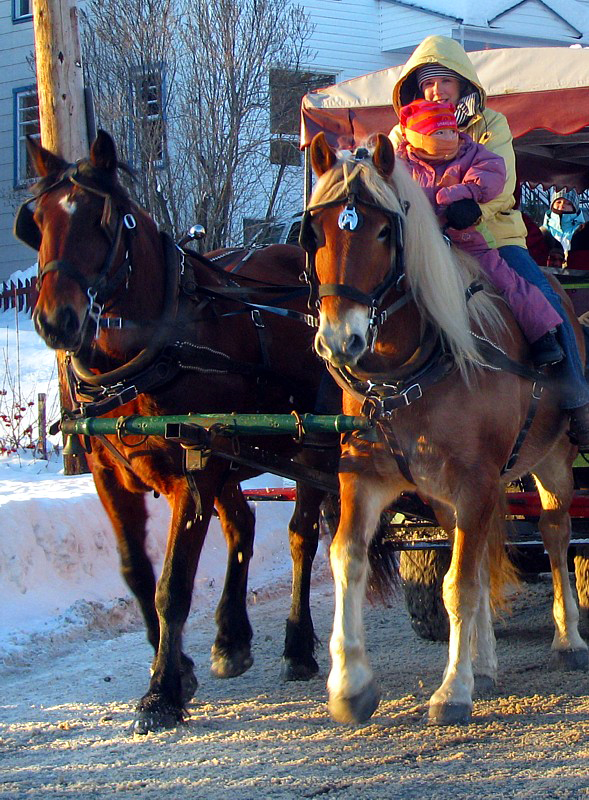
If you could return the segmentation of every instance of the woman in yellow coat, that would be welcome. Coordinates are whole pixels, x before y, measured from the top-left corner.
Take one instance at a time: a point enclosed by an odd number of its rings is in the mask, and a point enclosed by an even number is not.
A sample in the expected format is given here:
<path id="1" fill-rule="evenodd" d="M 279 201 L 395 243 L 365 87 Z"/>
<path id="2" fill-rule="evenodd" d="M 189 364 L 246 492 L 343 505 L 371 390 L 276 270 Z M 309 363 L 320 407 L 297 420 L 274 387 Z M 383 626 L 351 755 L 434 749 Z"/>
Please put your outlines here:
<path id="1" fill-rule="evenodd" d="M 562 383 L 561 404 L 571 415 L 571 436 L 581 449 L 589 450 L 589 386 L 586 382 L 573 330 L 563 309 L 560 298 L 525 247 L 526 228 L 520 212 L 514 208 L 514 192 L 516 184 L 515 156 L 511 131 L 504 115 L 486 107 L 486 93 L 466 52 L 458 42 L 443 36 L 429 36 L 418 46 L 406 64 L 393 90 L 393 105 L 398 117 L 401 107 L 420 97 L 430 101 L 453 103 L 456 107 L 456 114 L 459 130 L 504 159 L 507 175 L 504 190 L 490 202 L 479 205 L 469 199 L 461 200 L 462 206 L 457 212 L 453 227 L 467 228 L 481 220 L 492 235 L 500 254 L 519 275 L 540 288 L 563 319 L 558 331 L 566 358 L 555 368 Z M 400 146 L 402 139 L 401 127 L 396 126 L 389 135 L 396 148 Z"/>

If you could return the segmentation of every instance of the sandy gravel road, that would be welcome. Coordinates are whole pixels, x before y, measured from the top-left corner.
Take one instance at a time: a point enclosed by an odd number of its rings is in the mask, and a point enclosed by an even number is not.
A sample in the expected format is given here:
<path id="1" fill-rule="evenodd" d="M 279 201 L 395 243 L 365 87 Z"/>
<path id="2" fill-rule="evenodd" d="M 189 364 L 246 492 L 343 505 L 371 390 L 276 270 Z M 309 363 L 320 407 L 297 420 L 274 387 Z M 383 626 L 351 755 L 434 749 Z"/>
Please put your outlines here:
<path id="1" fill-rule="evenodd" d="M 107 626 L 84 641 L 36 647 L 29 664 L 2 673 L 0 709 L 0 797 L 85 800 L 115 796 L 132 800 L 222 800 L 261 800 L 267 798 L 325 798 L 329 800 L 416 799 L 589 798 L 589 679 L 587 674 L 558 674 L 546 670 L 551 635 L 549 582 L 526 585 L 515 600 L 513 615 L 496 626 L 502 681 L 496 696 L 476 701 L 473 722 L 465 727 L 436 728 L 424 725 L 427 698 L 441 679 L 446 646 L 418 640 L 411 630 L 401 598 L 389 608 L 367 607 L 367 644 L 383 693 L 382 704 L 369 724 L 352 729 L 332 724 L 326 710 L 327 647 L 333 603 L 330 579 L 323 577 L 313 591 L 313 607 L 320 647 L 321 678 L 305 684 L 280 684 L 279 663 L 288 598 L 284 593 L 261 599 L 250 610 L 255 633 L 254 666 L 247 674 L 231 681 L 216 681 L 208 672 L 208 653 L 215 631 L 212 612 L 191 617 L 186 638 L 187 651 L 195 658 L 200 686 L 186 725 L 174 731 L 139 737 L 128 734 L 134 703 L 146 686 L 149 651 L 139 630 L 115 636 Z"/>

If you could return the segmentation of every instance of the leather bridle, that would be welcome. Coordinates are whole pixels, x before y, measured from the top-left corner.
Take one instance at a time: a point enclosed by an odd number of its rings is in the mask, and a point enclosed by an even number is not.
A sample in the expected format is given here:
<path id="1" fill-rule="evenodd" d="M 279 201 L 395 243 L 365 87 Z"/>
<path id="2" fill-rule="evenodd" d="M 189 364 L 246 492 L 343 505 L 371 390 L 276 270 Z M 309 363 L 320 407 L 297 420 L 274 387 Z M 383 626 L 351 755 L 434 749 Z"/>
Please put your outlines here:
<path id="1" fill-rule="evenodd" d="M 401 297 L 385 308 L 381 308 L 387 293 L 393 288 L 400 290 L 405 274 L 404 241 L 404 215 L 381 205 L 359 197 L 359 176 L 356 176 L 350 184 L 347 194 L 334 200 L 307 207 L 303 215 L 299 242 L 307 254 L 305 278 L 309 285 L 309 307 L 315 310 L 319 309 L 322 297 L 333 296 L 344 297 L 369 308 L 368 339 L 372 350 L 378 329 L 390 316 L 407 304 L 412 297 L 410 291 L 405 291 Z M 361 209 L 373 209 L 382 213 L 390 220 L 390 244 L 391 254 L 389 270 L 383 279 L 369 295 L 345 283 L 319 284 L 316 276 L 315 259 L 317 244 L 312 227 L 313 213 L 339 206 L 344 206 L 338 218 L 338 228 L 351 234 L 361 229 L 365 218 Z M 410 204 L 404 203 L 406 213 Z"/>
<path id="2" fill-rule="evenodd" d="M 41 241 L 41 234 L 34 220 L 34 213 L 30 205 L 37 202 L 43 196 L 69 183 L 103 199 L 104 203 L 101 219 L 101 229 L 109 241 L 109 248 L 99 272 L 91 281 L 68 260 L 57 259 L 39 267 L 36 286 L 39 292 L 46 276 L 52 272 L 60 272 L 76 282 L 88 299 L 88 308 L 82 326 L 84 330 L 89 320 L 94 323 L 96 337 L 101 327 L 123 327 L 120 318 L 103 318 L 102 315 L 106 304 L 122 284 L 128 280 L 132 271 L 131 245 L 132 237 L 137 225 L 136 220 L 132 213 L 122 211 L 114 204 L 110 193 L 84 181 L 77 163 L 69 167 L 51 184 L 23 203 L 18 211 L 15 222 L 15 235 L 34 249 L 39 250 Z M 123 241 L 125 254 L 121 262 L 113 272 L 113 264 Z"/>

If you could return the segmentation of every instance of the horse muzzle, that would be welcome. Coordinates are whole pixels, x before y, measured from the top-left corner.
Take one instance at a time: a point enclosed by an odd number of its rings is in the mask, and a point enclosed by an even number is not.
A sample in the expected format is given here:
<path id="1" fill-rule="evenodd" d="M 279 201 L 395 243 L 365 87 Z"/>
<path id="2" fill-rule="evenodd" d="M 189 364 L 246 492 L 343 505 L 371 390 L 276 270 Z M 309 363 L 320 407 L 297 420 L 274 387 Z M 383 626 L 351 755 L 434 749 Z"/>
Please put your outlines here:
<path id="1" fill-rule="evenodd" d="M 367 319 L 363 314 L 363 324 L 358 324 L 362 321 L 356 318 L 360 315 L 354 315 L 354 319 L 339 320 L 333 325 L 328 323 L 322 314 L 319 330 L 315 338 L 315 349 L 319 356 L 337 368 L 350 367 L 356 364 L 368 348 L 367 327 Z"/>
<path id="2" fill-rule="evenodd" d="M 36 331 L 50 348 L 57 350 L 69 350 L 74 352 L 78 350 L 82 343 L 83 335 L 83 325 L 75 309 L 70 305 L 59 307 L 54 313 L 49 314 L 41 309 L 36 309 L 33 314 L 33 320 Z"/>

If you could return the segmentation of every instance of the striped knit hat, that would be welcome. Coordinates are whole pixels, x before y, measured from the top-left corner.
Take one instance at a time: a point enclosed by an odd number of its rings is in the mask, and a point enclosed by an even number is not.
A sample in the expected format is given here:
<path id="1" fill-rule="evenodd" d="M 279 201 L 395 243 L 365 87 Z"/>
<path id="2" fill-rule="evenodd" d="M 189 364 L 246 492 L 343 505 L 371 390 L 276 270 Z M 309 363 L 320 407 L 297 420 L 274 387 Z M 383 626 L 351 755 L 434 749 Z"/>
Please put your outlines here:
<path id="1" fill-rule="evenodd" d="M 408 130 L 426 136 L 433 134 L 437 131 L 446 129 L 457 130 L 457 124 L 455 114 L 455 106 L 451 103 L 433 102 L 422 99 L 418 99 L 401 108 L 399 117 L 402 130 Z"/>
<path id="2" fill-rule="evenodd" d="M 423 65 L 415 70 L 416 81 L 420 89 L 423 82 L 427 79 L 441 77 L 448 77 L 456 79 L 461 83 L 464 83 L 464 78 L 456 72 L 438 63 L 436 63 Z"/>

